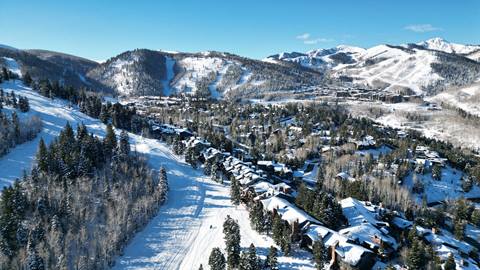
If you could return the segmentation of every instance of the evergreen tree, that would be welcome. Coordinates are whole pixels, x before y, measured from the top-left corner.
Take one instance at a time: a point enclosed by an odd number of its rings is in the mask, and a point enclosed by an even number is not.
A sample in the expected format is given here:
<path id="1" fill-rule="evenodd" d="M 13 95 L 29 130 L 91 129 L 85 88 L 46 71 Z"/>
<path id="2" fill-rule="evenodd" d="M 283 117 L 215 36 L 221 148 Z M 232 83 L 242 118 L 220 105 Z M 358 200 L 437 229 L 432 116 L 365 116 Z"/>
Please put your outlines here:
<path id="1" fill-rule="evenodd" d="M 105 137 L 103 141 L 105 153 L 106 156 L 111 156 L 113 151 L 117 146 L 117 139 L 112 126 L 111 124 L 107 124 Z"/>
<path id="2" fill-rule="evenodd" d="M 25 85 L 30 86 L 32 85 L 33 81 L 33 80 L 29 72 L 27 71 L 23 76 L 23 81 Z"/>
<path id="3" fill-rule="evenodd" d="M 320 240 L 314 242 L 312 251 L 314 260 L 317 268 L 318 270 L 322 270 L 327 263 L 328 257 L 328 252 L 321 239 L 318 239 Z"/>
<path id="4" fill-rule="evenodd" d="M 406 261 L 408 268 L 409 269 L 413 270 L 417 270 L 424 269 L 426 263 L 425 259 L 425 255 L 423 246 L 417 238 L 415 237 L 412 244 L 412 247 L 408 250 L 407 255 Z"/>
<path id="5" fill-rule="evenodd" d="M 122 130 L 121 134 L 120 132 L 119 147 L 119 153 L 122 155 L 129 155 L 130 151 L 129 137 L 127 132 L 124 130 Z"/>
<path id="6" fill-rule="evenodd" d="M 282 252 L 286 255 L 290 255 L 292 241 L 290 233 L 291 233 L 289 225 L 285 225 L 283 228 L 282 236 L 280 245 L 281 247 Z"/>
<path id="7" fill-rule="evenodd" d="M 273 220 L 272 231 L 274 242 L 280 245 L 282 240 L 283 234 L 283 230 L 284 224 L 279 215 L 277 214 L 275 214 Z"/>
<path id="8" fill-rule="evenodd" d="M 9 73 L 6 68 L 7 67 L 2 67 L 2 74 L 3 80 L 8 81 L 10 78 Z"/>
<path id="9" fill-rule="evenodd" d="M 265 261 L 265 268 L 267 269 L 274 270 L 278 270 L 278 251 L 276 247 L 272 246 L 271 246 L 268 254 Z"/>
<path id="10" fill-rule="evenodd" d="M 35 248 L 30 244 L 29 243 L 27 262 L 26 269 L 29 270 L 44 270 L 45 268 L 44 262 L 43 260 L 38 254 Z"/>
<path id="11" fill-rule="evenodd" d="M 256 249 L 253 243 L 249 246 L 249 248 L 247 252 L 243 252 L 240 261 L 239 269 L 242 270 L 259 270 L 260 268 L 259 260 L 256 253 Z"/>
<path id="12" fill-rule="evenodd" d="M 226 247 L 227 263 L 230 269 L 232 269 L 238 266 L 240 257 L 240 232 L 238 223 L 234 220 L 228 215 L 223 225 L 223 230 Z"/>
<path id="13" fill-rule="evenodd" d="M 465 233 L 465 229 L 466 225 L 464 221 L 460 220 L 454 220 L 454 234 L 455 238 L 459 240 L 463 240 L 464 238 Z"/>
<path id="14" fill-rule="evenodd" d="M 263 208 L 261 203 L 257 201 L 253 201 L 251 206 L 249 210 L 249 217 L 251 224 L 252 228 L 259 232 L 263 232 L 264 228 L 264 223 L 265 219 L 263 213 Z"/>
<path id="15" fill-rule="evenodd" d="M 230 190 L 231 200 L 234 205 L 239 205 L 240 203 L 241 195 L 240 190 L 240 186 L 238 180 L 233 176 L 231 177 L 231 181 Z"/>
<path id="16" fill-rule="evenodd" d="M 204 270 L 203 265 L 201 263 L 198 270 Z"/>
<path id="17" fill-rule="evenodd" d="M 224 256 L 220 249 L 217 247 L 215 248 L 213 248 L 210 254 L 209 259 L 209 265 L 211 270 L 224 270 L 225 268 L 226 261 Z"/>
<path id="18" fill-rule="evenodd" d="M 444 265 L 444 270 L 454 270 L 456 269 L 456 265 L 453 254 L 451 253 L 450 253 Z"/>
<path id="19" fill-rule="evenodd" d="M 44 172 L 48 171 L 49 167 L 48 169 L 49 159 L 47 149 L 44 141 L 43 138 L 41 138 L 39 144 L 36 156 L 37 165 L 40 171 L 44 171 Z"/>

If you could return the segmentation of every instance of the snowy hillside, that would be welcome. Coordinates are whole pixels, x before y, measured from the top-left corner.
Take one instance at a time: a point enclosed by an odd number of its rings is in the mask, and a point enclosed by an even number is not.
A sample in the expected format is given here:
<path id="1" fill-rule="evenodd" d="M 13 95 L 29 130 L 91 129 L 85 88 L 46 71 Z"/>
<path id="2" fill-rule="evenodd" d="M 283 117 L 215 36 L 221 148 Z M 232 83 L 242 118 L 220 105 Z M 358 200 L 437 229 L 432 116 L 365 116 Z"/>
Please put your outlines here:
<path id="1" fill-rule="evenodd" d="M 437 37 L 438 38 L 433 38 L 416 44 L 427 49 L 434 50 L 442 51 L 448 53 L 453 53 L 462 55 L 466 55 L 472 53 L 472 52 L 480 50 L 480 45 L 466 45 L 454 43 L 449 42 L 444 39 Z"/>
<path id="2" fill-rule="evenodd" d="M 267 57 L 264 61 L 277 63 L 279 61 L 283 61 L 292 62 L 308 68 L 323 70 L 340 67 L 346 64 L 355 63 L 358 59 L 365 51 L 365 49 L 357 47 L 342 45 L 337 46 L 337 47 L 329 49 L 322 49 L 312 50 L 305 53 L 294 52 L 290 53 L 283 53 L 274 55 Z"/>
<path id="3" fill-rule="evenodd" d="M 405 95 L 427 95 L 442 91 L 449 85 L 468 85 L 477 79 L 480 74 L 480 63 L 473 60 L 479 60 L 480 46 L 466 45 L 451 43 L 439 38 L 435 38 L 416 44 L 409 44 L 397 46 L 389 45 L 380 45 L 365 49 L 348 46 L 340 46 L 330 49 L 322 49 L 310 51 L 306 53 L 283 53 L 267 57 L 264 61 L 277 63 L 282 62 L 294 63 L 301 66 L 318 70 L 329 70 L 331 78 L 345 82 L 349 82 L 358 87 L 367 88 Z"/>
<path id="4" fill-rule="evenodd" d="M 163 166 L 167 169 L 170 190 L 166 204 L 162 206 L 158 214 L 143 231 L 138 234 L 126 249 L 123 257 L 118 258 L 115 269 L 128 269 L 132 268 L 153 269 L 197 269 L 200 263 L 207 265 L 208 255 L 212 247 L 220 247 L 224 245 L 222 229 L 224 218 L 228 214 L 237 219 L 241 225 L 242 247 L 245 248 L 252 243 L 256 245 L 260 255 L 266 255 L 268 248 L 274 243 L 271 239 L 260 235 L 250 228 L 247 211 L 241 207 L 235 208 L 230 204 L 229 193 L 229 188 L 214 182 L 203 176 L 200 170 L 194 170 L 180 158 L 174 155 L 166 145 L 156 140 L 144 138 L 133 134 L 129 134 L 132 148 L 148 157 L 151 165 L 155 170 Z M 31 168 L 40 138 L 49 143 L 57 136 L 67 121 L 74 127 L 83 122 L 90 131 L 99 136 L 104 136 L 105 125 L 98 120 L 87 116 L 76 109 L 69 107 L 67 103 L 61 100 L 51 100 L 42 96 L 21 84 L 20 81 L 8 81 L 0 85 L 7 92 L 13 91 L 17 95 L 26 96 L 30 102 L 30 111 L 19 116 L 38 115 L 44 121 L 44 128 L 36 139 L 13 148 L 11 152 L 0 159 L 0 186 L 10 185 L 17 178 L 21 178 L 24 170 Z M 313 269 L 313 264 L 308 255 L 303 252 L 290 257 L 279 257 L 279 264 L 282 269 Z"/>
<path id="5" fill-rule="evenodd" d="M 387 91 L 408 94 L 422 94 L 424 88 L 443 78 L 435 73 L 430 65 L 437 60 L 436 56 L 432 53 L 428 51 L 415 49 L 411 50 L 400 47 L 393 47 L 386 45 L 379 45 L 366 50 L 357 63 L 338 71 L 337 76 L 347 76 L 353 78 L 353 82 L 359 84 L 364 84 L 374 88 L 380 88 Z"/>

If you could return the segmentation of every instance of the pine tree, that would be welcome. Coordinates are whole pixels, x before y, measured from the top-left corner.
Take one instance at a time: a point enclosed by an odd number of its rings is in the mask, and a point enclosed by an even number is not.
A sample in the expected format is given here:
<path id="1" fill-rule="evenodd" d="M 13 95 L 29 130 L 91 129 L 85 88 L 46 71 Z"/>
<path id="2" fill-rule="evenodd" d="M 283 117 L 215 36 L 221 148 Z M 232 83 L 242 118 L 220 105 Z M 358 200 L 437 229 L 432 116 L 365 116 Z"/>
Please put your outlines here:
<path id="1" fill-rule="evenodd" d="M 234 268 L 238 266 L 240 257 L 240 232 L 238 223 L 234 220 L 228 215 L 223 225 L 223 230 L 226 247 L 227 261 L 229 268 Z"/>
<path id="2" fill-rule="evenodd" d="M 124 130 L 122 130 L 121 134 L 120 132 L 119 147 L 119 153 L 122 155 L 126 155 L 128 156 L 130 152 L 130 148 L 129 139 L 128 133 Z"/>
<path id="3" fill-rule="evenodd" d="M 290 227 L 289 225 L 285 225 L 283 228 L 281 243 L 280 243 L 282 251 L 286 256 L 290 255 L 292 241 L 290 233 Z"/>
<path id="4" fill-rule="evenodd" d="M 454 220 L 454 234 L 455 238 L 459 240 L 463 240 L 464 238 L 465 232 L 465 228 L 466 226 L 464 221 L 460 220 Z"/>
<path id="5" fill-rule="evenodd" d="M 425 258 L 424 248 L 420 242 L 417 238 L 415 238 L 412 243 L 412 247 L 408 250 L 407 255 L 406 262 L 409 269 L 413 270 L 417 270 L 424 269 L 426 263 Z"/>
<path id="6" fill-rule="evenodd" d="M 209 259 L 209 265 L 211 270 L 224 270 L 225 268 L 226 261 L 224 256 L 220 249 L 217 247 L 215 248 L 213 248 L 210 254 Z"/>
<path id="7" fill-rule="evenodd" d="M 3 80 L 8 81 L 10 78 L 9 73 L 6 68 L 7 67 L 2 67 L 2 74 Z"/>
<path id="8" fill-rule="evenodd" d="M 454 270 L 456 269 L 456 265 L 453 254 L 451 253 L 450 253 L 444 265 L 444 270 Z"/>
<path id="9" fill-rule="evenodd" d="M 198 270 L 204 270 L 203 265 L 201 263 Z"/>
<path id="10" fill-rule="evenodd" d="M 272 246 L 271 246 L 268 254 L 265 261 L 265 268 L 272 270 L 278 270 L 278 251 L 276 247 Z"/>
<path id="11" fill-rule="evenodd" d="M 108 124 L 107 123 L 110 117 L 109 112 L 107 106 L 108 105 L 102 105 L 101 108 L 99 116 L 99 118 L 104 124 Z"/>
<path id="12" fill-rule="evenodd" d="M 41 138 L 39 144 L 36 156 L 37 165 L 40 171 L 42 171 L 47 172 L 49 168 L 48 169 L 49 162 L 47 149 L 44 141 L 43 138 Z"/>
<path id="13" fill-rule="evenodd" d="M 29 243 L 28 252 L 27 262 L 26 269 L 29 270 L 44 270 L 45 268 L 44 262 L 43 260 L 38 254 L 35 248 L 30 244 Z"/>
<path id="14" fill-rule="evenodd" d="M 319 240 L 314 242 L 312 251 L 314 260 L 317 268 L 318 270 L 322 270 L 327 262 L 328 258 L 328 255 L 327 250 L 323 243 L 323 242 L 320 238 Z"/>
<path id="15" fill-rule="evenodd" d="M 247 252 L 243 252 L 241 256 L 239 268 L 241 270 L 258 270 L 260 269 L 259 260 L 256 253 L 256 249 L 253 243 L 249 246 L 249 248 Z"/>
<path id="16" fill-rule="evenodd" d="M 231 178 L 231 183 L 230 190 L 231 200 L 234 205 L 239 205 L 240 203 L 241 196 L 240 192 L 240 188 L 238 180 L 233 176 Z"/>
<path id="17" fill-rule="evenodd" d="M 112 155 L 112 151 L 117 147 L 117 139 L 112 126 L 111 124 L 107 124 L 106 131 L 106 135 L 103 141 L 105 153 L 106 156 L 110 156 Z"/>
<path id="18" fill-rule="evenodd" d="M 280 245 L 282 240 L 283 234 L 283 226 L 284 228 L 283 222 L 278 214 L 275 214 L 273 219 L 272 232 L 274 241 L 279 245 Z"/>
<path id="19" fill-rule="evenodd" d="M 23 81 L 25 85 L 30 86 L 32 85 L 33 81 L 33 80 L 29 72 L 27 71 L 23 76 Z"/>
<path id="20" fill-rule="evenodd" d="M 261 203 L 257 201 L 253 201 L 255 202 L 252 202 L 252 207 L 251 205 L 249 213 L 249 217 L 251 224 L 251 225 L 255 230 L 259 232 L 263 232 L 264 226 L 264 221 L 265 221 L 263 213 L 263 208 Z"/>

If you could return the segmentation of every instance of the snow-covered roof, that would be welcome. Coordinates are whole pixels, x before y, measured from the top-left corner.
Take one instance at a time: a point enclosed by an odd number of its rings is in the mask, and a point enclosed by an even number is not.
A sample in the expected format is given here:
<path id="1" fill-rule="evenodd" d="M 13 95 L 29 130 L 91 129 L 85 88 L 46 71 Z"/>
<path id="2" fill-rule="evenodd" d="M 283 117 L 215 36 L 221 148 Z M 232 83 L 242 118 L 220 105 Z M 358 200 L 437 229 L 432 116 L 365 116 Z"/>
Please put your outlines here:
<path id="1" fill-rule="evenodd" d="M 261 201 L 265 210 L 271 211 L 276 210 L 280 215 L 282 219 L 291 223 L 296 221 L 300 224 L 306 222 L 304 221 L 309 221 L 316 224 L 321 224 L 321 222 L 312 217 L 297 207 L 293 204 L 286 200 L 277 196 L 274 196 L 267 199 Z"/>
<path id="2" fill-rule="evenodd" d="M 340 234 L 344 235 L 353 240 L 357 240 L 361 243 L 365 243 L 369 245 L 372 249 L 376 247 L 379 247 L 379 243 L 375 243 L 374 239 L 375 237 L 380 239 L 384 242 L 389 244 L 392 248 L 396 250 L 399 246 L 396 240 L 392 237 L 385 234 L 381 231 L 369 223 L 366 223 L 346 228 L 339 231 Z"/>
<path id="3" fill-rule="evenodd" d="M 314 241 L 318 241 L 320 236 L 323 242 L 326 247 L 330 247 L 336 245 L 336 250 L 337 254 L 339 254 L 343 261 L 355 267 L 360 261 L 364 253 L 370 253 L 370 251 L 363 247 L 349 242 L 348 238 L 342 235 L 337 232 L 320 225 L 313 225 L 315 224 L 309 226 L 308 230 L 306 231 L 306 235 Z"/>
<path id="4" fill-rule="evenodd" d="M 369 223 L 375 226 L 385 226 L 389 224 L 377 219 L 377 212 L 378 206 L 371 205 L 367 205 L 367 203 L 358 200 L 350 197 L 340 201 L 344 215 L 347 219 L 350 225 L 353 226 L 359 225 L 365 223 Z"/>
<path id="5" fill-rule="evenodd" d="M 430 229 L 424 228 L 420 226 L 416 226 L 417 232 L 424 237 L 424 239 L 433 244 L 439 246 L 443 244 L 449 246 L 453 247 L 458 250 L 468 255 L 474 248 L 469 244 L 463 241 L 457 240 L 451 233 L 446 230 L 442 230 L 439 232 L 434 234 Z"/>

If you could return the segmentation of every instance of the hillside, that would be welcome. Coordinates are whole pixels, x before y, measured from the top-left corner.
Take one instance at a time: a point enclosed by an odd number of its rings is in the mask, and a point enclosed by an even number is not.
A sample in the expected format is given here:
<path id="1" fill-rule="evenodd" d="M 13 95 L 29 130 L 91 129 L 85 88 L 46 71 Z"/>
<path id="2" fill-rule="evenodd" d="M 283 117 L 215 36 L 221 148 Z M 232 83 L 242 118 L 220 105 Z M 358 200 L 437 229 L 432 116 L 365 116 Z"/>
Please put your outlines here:
<path id="1" fill-rule="evenodd" d="M 328 87 L 329 83 L 346 88 L 362 88 L 404 95 L 433 95 L 443 91 L 451 86 L 462 86 L 470 84 L 480 77 L 480 65 L 479 60 L 480 46 L 451 43 L 439 38 L 435 38 L 423 42 L 396 46 L 392 45 L 380 45 L 365 49 L 351 46 L 341 45 L 334 48 L 313 50 L 305 53 L 296 52 L 275 54 L 260 61 L 227 53 L 210 51 L 195 53 L 170 52 L 144 49 L 137 49 L 125 52 L 113 57 L 102 63 L 62 53 L 42 50 L 20 50 L 4 45 L 0 46 L 0 66 L 7 64 L 5 59 L 14 59 L 18 64 L 22 74 L 29 72 L 34 79 L 48 79 L 77 87 L 85 87 L 93 90 L 113 93 L 123 96 L 129 96 L 185 94 L 216 98 L 264 98 L 282 94 L 290 95 L 299 90 L 318 87 Z"/>
<path id="2" fill-rule="evenodd" d="M 439 38 L 435 38 L 416 44 L 410 44 L 397 46 L 391 45 L 380 45 L 365 49 L 345 46 L 341 46 L 331 49 L 325 49 L 307 52 L 306 54 L 298 53 L 284 53 L 268 57 L 265 61 L 272 62 L 291 62 L 306 67 L 318 70 L 328 70 L 331 78 L 346 82 L 350 82 L 353 86 L 380 90 L 403 95 L 430 95 L 443 91 L 449 86 L 456 86 L 467 85 L 475 81 L 480 75 L 480 64 L 477 60 L 479 46 L 451 43 Z"/>
<path id="3" fill-rule="evenodd" d="M 129 51 L 112 58 L 89 72 L 88 77 L 116 90 L 119 95 L 168 95 L 178 93 L 194 94 L 204 96 L 210 96 L 216 98 L 224 96 L 235 97 L 245 97 L 260 96 L 264 93 L 299 88 L 306 85 L 312 85 L 320 83 L 322 78 L 321 74 L 317 72 L 283 64 L 273 64 L 229 54 L 216 52 L 192 53 L 171 53 L 142 49 Z"/>

